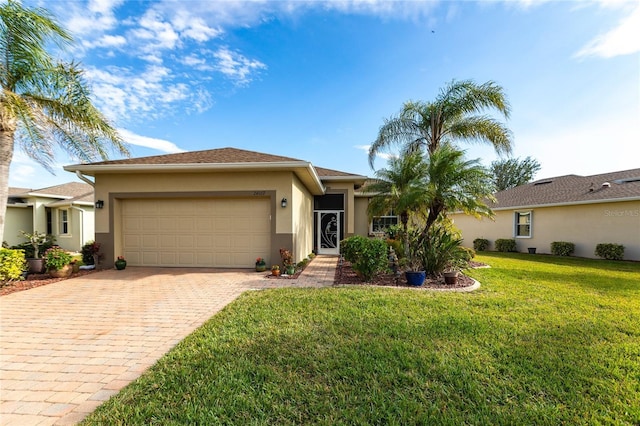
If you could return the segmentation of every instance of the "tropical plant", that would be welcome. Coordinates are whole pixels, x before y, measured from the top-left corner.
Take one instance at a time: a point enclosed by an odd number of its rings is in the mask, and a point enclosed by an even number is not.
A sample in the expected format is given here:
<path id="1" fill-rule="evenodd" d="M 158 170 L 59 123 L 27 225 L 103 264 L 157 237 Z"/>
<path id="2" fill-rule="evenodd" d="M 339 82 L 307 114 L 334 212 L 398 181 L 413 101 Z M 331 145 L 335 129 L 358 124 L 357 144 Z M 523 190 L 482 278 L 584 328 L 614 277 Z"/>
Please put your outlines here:
<path id="1" fill-rule="evenodd" d="M 467 267 L 470 259 L 470 254 L 462 245 L 463 240 L 459 231 L 454 228 L 450 220 L 446 218 L 441 218 L 432 226 L 426 234 L 422 233 L 416 233 L 416 246 L 420 256 L 423 267 L 427 275 L 436 276 L 446 271 L 458 271 Z"/>
<path id="2" fill-rule="evenodd" d="M 43 257 L 45 260 L 45 264 L 47 269 L 51 269 L 60 270 L 65 266 L 70 264 L 73 258 L 73 257 L 59 246 L 54 246 L 46 251 Z"/>
<path id="3" fill-rule="evenodd" d="M 293 256 L 291 252 L 285 248 L 281 248 L 279 251 L 284 268 L 286 269 L 294 264 L 293 260 Z"/>
<path id="4" fill-rule="evenodd" d="M 409 257 L 408 225 L 410 215 L 425 206 L 428 201 L 425 197 L 424 185 L 426 177 L 426 167 L 423 156 L 420 152 L 389 158 L 388 168 L 376 171 L 376 180 L 371 184 L 367 186 L 367 191 L 374 194 L 368 206 L 368 213 L 370 220 L 374 217 L 388 214 L 388 212 L 393 211 L 400 216 L 404 239 L 404 257 Z"/>
<path id="5" fill-rule="evenodd" d="M 518 158 L 510 158 L 493 161 L 490 168 L 493 176 L 492 178 L 497 191 L 501 191 L 510 188 L 525 184 L 531 181 L 537 172 L 540 170 L 541 166 L 538 161 L 530 157 L 521 160 Z"/>
<path id="6" fill-rule="evenodd" d="M 394 145 L 399 145 L 406 153 L 424 149 L 430 154 L 447 142 L 466 141 L 491 143 L 498 153 L 511 153 L 511 132 L 504 124 L 493 118 L 482 113 L 488 110 L 494 110 L 508 118 L 510 113 L 510 107 L 502 87 L 491 81 L 479 85 L 471 80 L 458 81 L 454 80 L 442 89 L 433 102 L 410 101 L 405 103 L 399 114 L 386 120 L 379 130 L 377 138 L 369 149 L 369 162 L 372 168 L 377 154 L 390 148 Z"/>
<path id="7" fill-rule="evenodd" d="M 488 171 L 480 165 L 479 160 L 465 160 L 463 152 L 449 144 L 445 144 L 432 152 L 426 160 L 426 179 L 424 187 L 427 212 L 423 233 L 427 233 L 432 225 L 443 215 L 448 211 L 462 211 L 467 214 L 477 217 L 492 217 L 493 213 L 484 200 L 494 200 L 492 194 L 494 190 Z"/>
<path id="8" fill-rule="evenodd" d="M 51 14 L 45 9 L 24 7 L 17 1 L 9 0 L 0 6 L 0 82 L 2 86 L 0 97 L 0 240 L 2 242 L 7 203 L 9 168 L 14 152 L 14 144 L 18 144 L 24 153 L 51 171 L 54 158 L 54 147 L 59 146 L 72 157 L 84 161 L 109 158 L 105 148 L 107 143 L 121 154 L 128 155 L 128 151 L 116 131 L 93 104 L 82 71 L 76 63 L 68 63 L 56 60 L 47 49 L 55 44 L 62 48 L 73 40 L 68 32 L 59 25 Z"/>

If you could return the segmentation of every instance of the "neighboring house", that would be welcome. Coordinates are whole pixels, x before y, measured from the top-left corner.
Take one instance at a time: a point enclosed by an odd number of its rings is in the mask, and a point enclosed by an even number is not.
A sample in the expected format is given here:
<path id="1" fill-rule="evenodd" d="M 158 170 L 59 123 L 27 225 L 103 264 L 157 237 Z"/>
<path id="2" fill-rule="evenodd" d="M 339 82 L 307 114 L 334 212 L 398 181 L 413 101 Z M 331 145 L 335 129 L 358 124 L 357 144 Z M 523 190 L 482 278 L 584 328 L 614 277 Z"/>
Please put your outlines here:
<path id="1" fill-rule="evenodd" d="M 471 247 L 474 239 L 483 238 L 489 239 L 492 247 L 497 238 L 516 238 L 518 251 L 526 252 L 529 247 L 535 247 L 538 253 L 551 253 L 550 244 L 555 241 L 567 241 L 575 244 L 575 256 L 595 258 L 594 250 L 598 243 L 614 243 L 625 245 L 625 259 L 640 261 L 640 168 L 590 176 L 569 175 L 540 180 L 496 193 L 497 202 L 491 206 L 495 213 L 495 220 L 485 219 L 480 220 L 460 213 L 449 215 L 463 232 L 465 246 Z"/>
<path id="2" fill-rule="evenodd" d="M 7 244 L 11 246 L 20 244 L 26 241 L 21 231 L 32 233 L 36 231 L 56 236 L 56 244 L 69 251 L 79 251 L 84 243 L 94 239 L 94 215 L 93 188 L 88 184 L 77 182 L 71 182 L 63 184 L 35 190 L 22 188 L 9 188 L 9 195 L 5 222 L 4 237 Z"/>
<path id="3" fill-rule="evenodd" d="M 231 148 L 209 150 L 66 166 L 65 170 L 94 177 L 96 205 L 102 204 L 103 208 L 96 210 L 95 240 L 101 244 L 105 263 L 112 263 L 117 256 L 124 256 L 130 266 L 209 267 L 253 267 L 257 257 L 263 257 L 271 264 L 280 264 L 279 248 L 286 248 L 292 251 L 295 261 L 300 261 L 313 251 L 322 254 L 339 254 L 339 240 L 355 233 L 367 220 L 356 206 L 355 191 L 366 181 L 364 176 L 316 167 L 309 162 L 292 158 Z"/>

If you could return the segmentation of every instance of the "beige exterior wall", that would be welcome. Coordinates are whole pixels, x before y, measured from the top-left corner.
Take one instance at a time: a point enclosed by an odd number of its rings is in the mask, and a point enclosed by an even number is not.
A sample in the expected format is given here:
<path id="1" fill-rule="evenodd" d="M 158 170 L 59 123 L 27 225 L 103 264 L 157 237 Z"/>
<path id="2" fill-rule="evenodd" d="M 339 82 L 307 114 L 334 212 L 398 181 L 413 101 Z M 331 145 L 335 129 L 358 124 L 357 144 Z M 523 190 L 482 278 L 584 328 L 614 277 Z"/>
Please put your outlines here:
<path id="1" fill-rule="evenodd" d="M 313 198 L 303 185 L 292 172 L 225 172 L 223 173 L 188 173 L 144 174 L 140 173 L 118 174 L 100 174 L 96 175 L 95 199 L 105 201 L 105 207 L 95 212 L 95 226 L 96 240 L 102 243 L 105 255 L 105 264 L 109 264 L 122 248 L 121 233 L 121 204 L 118 198 L 128 194 L 174 194 L 188 193 L 195 197 L 200 193 L 208 193 L 214 196 L 224 196 L 228 194 L 235 196 L 272 196 L 274 229 L 271 253 L 264 254 L 270 264 L 280 263 L 279 248 L 286 247 L 292 251 L 297 262 L 312 251 L 312 220 Z M 280 204 L 283 197 L 288 200 L 288 207 L 282 208 Z"/>
<path id="2" fill-rule="evenodd" d="M 369 199 L 365 197 L 359 197 L 354 200 L 354 235 L 368 236 L 370 230 L 370 226 L 367 209 L 368 209 Z"/>
<path id="3" fill-rule="evenodd" d="M 52 209 L 52 228 L 53 232 L 56 237 L 56 244 L 68 251 L 80 251 L 82 246 L 88 240 L 84 237 L 90 232 L 90 239 L 93 239 L 93 226 L 90 226 L 89 229 L 84 229 L 90 213 L 83 209 L 75 206 L 73 207 L 68 207 Z M 60 227 L 60 215 L 62 210 L 67 210 L 68 226 L 68 230 L 67 234 L 62 234 Z"/>
<path id="4" fill-rule="evenodd" d="M 313 197 L 298 178 L 294 176 L 292 187 L 292 194 L 288 208 L 292 218 L 293 245 L 292 252 L 296 263 L 300 261 L 313 251 Z"/>
<path id="5" fill-rule="evenodd" d="M 594 253 L 596 245 L 600 243 L 613 243 L 625 245 L 625 260 L 640 260 L 640 201 L 621 202 L 549 207 L 539 207 L 514 210 L 496 211 L 495 221 L 484 219 L 480 220 L 461 214 L 449 215 L 463 232 L 465 246 L 472 247 L 474 238 L 485 238 L 491 241 L 490 250 L 495 249 L 494 243 L 497 238 L 514 238 L 514 212 L 532 211 L 532 238 L 516 238 L 518 251 L 526 252 L 528 247 L 535 247 L 538 253 L 551 253 L 550 244 L 555 241 L 565 241 L 574 243 L 576 247 L 573 256 L 596 258 Z"/>
<path id="6" fill-rule="evenodd" d="M 23 207 L 13 207 L 8 204 L 6 212 L 4 230 L 4 240 L 11 246 L 19 245 L 26 241 L 21 232 L 22 231 L 29 233 L 33 233 L 33 209 L 31 206 Z"/>

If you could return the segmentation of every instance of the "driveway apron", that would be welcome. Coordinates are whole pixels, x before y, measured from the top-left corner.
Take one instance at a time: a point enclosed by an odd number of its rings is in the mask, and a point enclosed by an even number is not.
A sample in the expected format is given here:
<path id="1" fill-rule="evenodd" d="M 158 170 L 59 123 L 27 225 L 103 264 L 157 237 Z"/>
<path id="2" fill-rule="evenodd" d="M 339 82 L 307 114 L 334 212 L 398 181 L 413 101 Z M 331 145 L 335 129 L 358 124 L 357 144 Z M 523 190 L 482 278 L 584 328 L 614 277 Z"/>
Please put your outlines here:
<path id="1" fill-rule="evenodd" d="M 98 406 L 140 375 L 176 344 L 246 290 L 282 287 L 320 287 L 332 285 L 337 258 L 318 256 L 297 280 L 268 279 L 261 274 L 249 270 L 128 268 L 121 271 L 107 270 L 0 297 L 0 425 L 61 425 L 77 423 Z"/>

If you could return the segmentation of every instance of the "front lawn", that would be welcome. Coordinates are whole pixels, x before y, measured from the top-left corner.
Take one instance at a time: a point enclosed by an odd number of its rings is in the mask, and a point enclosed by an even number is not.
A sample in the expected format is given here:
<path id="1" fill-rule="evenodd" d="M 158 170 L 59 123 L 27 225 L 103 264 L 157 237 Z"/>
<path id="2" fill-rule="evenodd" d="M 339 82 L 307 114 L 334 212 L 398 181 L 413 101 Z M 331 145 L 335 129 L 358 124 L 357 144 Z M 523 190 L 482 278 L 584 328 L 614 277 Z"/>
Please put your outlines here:
<path id="1" fill-rule="evenodd" d="M 87 417 L 85 424 L 453 424 L 640 424 L 640 263 L 614 262 L 534 255 L 488 253 L 475 258 L 493 267 L 470 272 L 483 286 L 475 293 L 437 293 L 421 290 L 361 287 L 318 289 L 285 289 L 246 293 L 167 354 L 147 373 Z"/>

